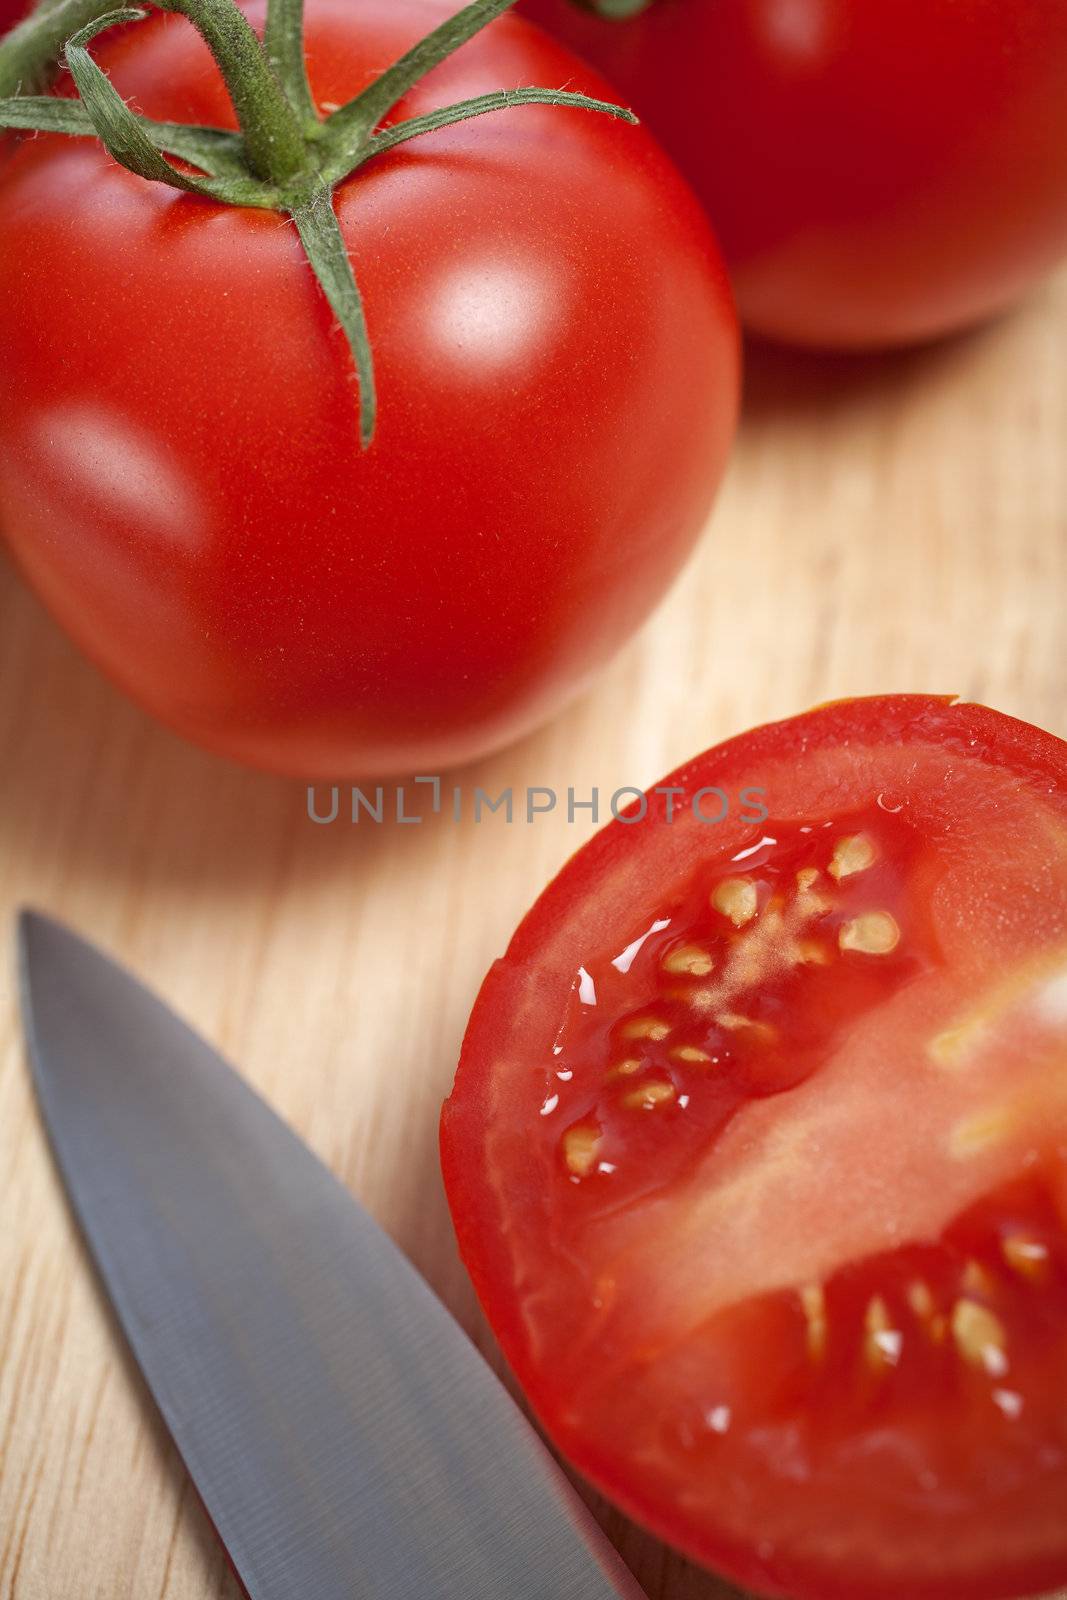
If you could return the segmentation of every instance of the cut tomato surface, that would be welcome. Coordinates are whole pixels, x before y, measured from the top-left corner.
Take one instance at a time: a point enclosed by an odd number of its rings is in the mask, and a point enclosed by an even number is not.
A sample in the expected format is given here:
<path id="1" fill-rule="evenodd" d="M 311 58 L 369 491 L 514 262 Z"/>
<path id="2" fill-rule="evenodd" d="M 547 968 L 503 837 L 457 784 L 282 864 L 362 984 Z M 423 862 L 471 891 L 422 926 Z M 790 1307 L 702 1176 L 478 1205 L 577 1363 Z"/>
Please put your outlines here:
<path id="1" fill-rule="evenodd" d="M 530 912 L 481 988 L 442 1125 L 442 1166 L 461 1248 L 488 1317 L 537 1414 L 559 1449 L 629 1513 L 691 1555 L 765 1594 L 847 1599 L 1030 1595 L 1067 1578 L 1067 743 L 989 709 L 931 697 L 905 696 L 838 703 L 733 740 L 681 769 L 650 795 L 647 816 L 614 822 L 575 856 Z M 768 818 L 754 825 L 739 812 L 709 826 L 691 797 L 711 785 L 729 794 L 762 788 Z"/>

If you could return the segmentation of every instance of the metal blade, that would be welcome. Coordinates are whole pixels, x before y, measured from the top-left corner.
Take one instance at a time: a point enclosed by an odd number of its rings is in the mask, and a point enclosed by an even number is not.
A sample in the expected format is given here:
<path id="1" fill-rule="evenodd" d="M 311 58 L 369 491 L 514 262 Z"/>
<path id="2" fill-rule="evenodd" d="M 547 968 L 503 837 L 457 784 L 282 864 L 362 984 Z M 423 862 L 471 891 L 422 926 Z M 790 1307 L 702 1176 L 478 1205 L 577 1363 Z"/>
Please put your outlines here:
<path id="1" fill-rule="evenodd" d="M 251 1600 L 606 1600 L 642 1594 L 525 1419 L 464 1334 L 396 1247 L 305 1146 L 213 1051 L 132 977 L 61 925 L 26 912 L 20 922 L 23 1001 L 37 1092 L 70 1197 L 131 1348 Z"/>

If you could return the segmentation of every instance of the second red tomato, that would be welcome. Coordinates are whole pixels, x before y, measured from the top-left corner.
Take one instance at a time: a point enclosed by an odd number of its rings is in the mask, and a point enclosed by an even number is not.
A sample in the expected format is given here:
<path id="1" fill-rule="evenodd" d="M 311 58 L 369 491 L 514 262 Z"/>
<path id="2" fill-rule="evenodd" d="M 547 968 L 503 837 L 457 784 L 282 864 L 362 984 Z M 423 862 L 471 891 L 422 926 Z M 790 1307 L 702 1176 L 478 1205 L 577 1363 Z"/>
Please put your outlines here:
<path id="1" fill-rule="evenodd" d="M 609 21 L 567 0 L 523 0 L 524 9 L 607 73 L 666 145 L 701 194 L 727 254 L 743 318 L 757 333 L 815 346 L 874 347 L 926 339 L 982 320 L 1004 308 L 1048 272 L 1067 249 L 1067 7 L 1059 0 L 1029 0 L 1022 6 L 995 0 L 654 0 L 628 21 Z"/>

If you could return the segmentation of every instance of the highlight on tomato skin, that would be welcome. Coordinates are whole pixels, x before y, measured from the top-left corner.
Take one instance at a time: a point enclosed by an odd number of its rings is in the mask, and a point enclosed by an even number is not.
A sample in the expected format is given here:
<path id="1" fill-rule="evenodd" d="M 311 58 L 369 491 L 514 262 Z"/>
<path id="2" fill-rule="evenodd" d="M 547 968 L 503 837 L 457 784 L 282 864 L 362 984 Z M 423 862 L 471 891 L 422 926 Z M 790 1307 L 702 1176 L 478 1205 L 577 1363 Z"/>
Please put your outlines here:
<path id="1" fill-rule="evenodd" d="M 566 1457 L 630 1515 L 689 1555 L 762 1594 L 817 1600 L 1003 1600 L 1067 1582 L 1067 942 L 1067 743 L 984 707 L 914 695 L 840 702 L 736 738 L 689 763 L 652 791 L 644 823 L 612 823 L 573 857 L 531 910 L 481 988 L 441 1124 L 442 1165 L 459 1244 L 488 1319 L 547 1434 Z M 705 785 L 764 789 L 768 820 L 702 825 L 684 798 Z"/>

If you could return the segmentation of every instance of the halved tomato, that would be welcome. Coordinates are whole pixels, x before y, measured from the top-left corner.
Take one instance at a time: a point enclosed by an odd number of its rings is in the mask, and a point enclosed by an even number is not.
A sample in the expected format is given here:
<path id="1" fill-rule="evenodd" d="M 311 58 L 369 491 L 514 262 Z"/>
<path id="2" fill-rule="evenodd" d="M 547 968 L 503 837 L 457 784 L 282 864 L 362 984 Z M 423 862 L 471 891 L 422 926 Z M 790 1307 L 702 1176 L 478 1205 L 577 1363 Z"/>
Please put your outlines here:
<path id="1" fill-rule="evenodd" d="M 839 1599 L 1017 1596 L 1067 1578 L 1067 744 L 989 709 L 926 696 L 842 702 L 735 739 L 682 768 L 651 795 L 646 819 L 612 823 L 575 856 L 527 916 L 478 997 L 441 1131 L 444 1174 L 462 1251 L 492 1326 L 547 1433 L 570 1460 L 636 1519 L 696 1558 L 767 1594 Z M 689 799 L 706 787 L 764 789 L 767 821 L 703 823 Z"/>

